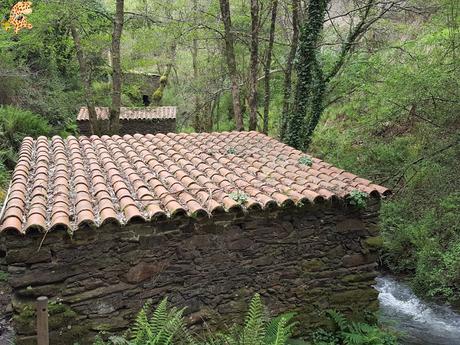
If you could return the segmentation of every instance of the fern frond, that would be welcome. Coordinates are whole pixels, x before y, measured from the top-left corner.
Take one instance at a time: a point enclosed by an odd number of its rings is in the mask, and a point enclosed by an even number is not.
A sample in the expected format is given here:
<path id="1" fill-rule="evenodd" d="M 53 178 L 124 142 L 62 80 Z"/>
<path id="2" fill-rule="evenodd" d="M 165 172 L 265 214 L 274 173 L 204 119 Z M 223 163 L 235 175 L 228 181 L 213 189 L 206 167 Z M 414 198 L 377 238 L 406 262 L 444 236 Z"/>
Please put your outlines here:
<path id="1" fill-rule="evenodd" d="M 328 310 L 326 313 L 330 320 L 334 322 L 334 324 L 338 327 L 340 331 L 346 331 L 348 328 L 348 322 L 344 315 L 334 310 Z"/>
<path id="2" fill-rule="evenodd" d="M 295 317 L 296 313 L 290 312 L 292 313 L 288 313 L 282 314 L 272 319 L 266 327 L 265 334 L 265 340 L 264 344 L 278 344 L 276 339 L 279 337 L 281 331 L 283 333 L 287 336 L 286 337 L 283 344 L 292 336 L 295 326 L 299 323 L 291 321 Z"/>
<path id="3" fill-rule="evenodd" d="M 149 322 L 150 326 L 150 330 L 153 336 L 158 334 L 164 326 L 167 320 L 168 316 L 168 301 L 166 296 L 158 305 L 152 315 Z"/>
<path id="4" fill-rule="evenodd" d="M 183 313 L 184 309 L 178 310 L 176 308 L 172 308 L 166 316 L 166 318 L 162 328 L 159 331 L 153 339 L 151 343 L 149 341 L 148 345 L 171 345 L 173 341 L 178 334 L 180 330 L 184 328 L 183 319 Z"/>
<path id="5" fill-rule="evenodd" d="M 249 309 L 247 314 L 243 331 L 243 343 L 246 345 L 263 345 L 265 330 L 263 310 L 264 308 L 260 295 L 256 293 L 252 299 L 250 303 Z"/>
<path id="6" fill-rule="evenodd" d="M 132 337 L 133 345 L 139 345 L 144 344 L 151 334 L 149 320 L 147 315 L 150 308 L 150 303 L 147 302 L 139 312 L 134 322 L 134 326 L 132 328 Z"/>
<path id="7" fill-rule="evenodd" d="M 101 335 L 97 335 L 93 344 L 94 345 L 106 345 L 106 344 L 102 339 L 100 336 Z"/>

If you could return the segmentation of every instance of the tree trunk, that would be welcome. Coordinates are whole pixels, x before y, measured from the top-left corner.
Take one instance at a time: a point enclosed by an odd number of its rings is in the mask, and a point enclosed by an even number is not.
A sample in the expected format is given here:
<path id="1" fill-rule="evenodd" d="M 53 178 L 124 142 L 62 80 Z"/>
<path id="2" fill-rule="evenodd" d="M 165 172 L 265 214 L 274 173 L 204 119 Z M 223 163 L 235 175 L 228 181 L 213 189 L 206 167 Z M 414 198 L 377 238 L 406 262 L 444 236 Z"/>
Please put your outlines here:
<path id="1" fill-rule="evenodd" d="M 263 133 L 268 134 L 269 117 L 270 101 L 271 96 L 270 89 L 270 79 L 271 75 L 270 73 L 273 47 L 274 43 L 276 23 L 277 10 L 278 4 L 278 0 L 272 0 L 271 26 L 270 24 L 269 40 L 267 50 L 266 60 L 264 70 L 264 101 L 263 124 Z"/>
<path id="2" fill-rule="evenodd" d="M 286 63 L 286 67 L 284 75 L 283 98 L 283 102 L 281 118 L 280 131 L 279 137 L 283 140 L 285 140 L 286 132 L 287 125 L 290 113 L 291 105 L 292 76 L 293 63 L 296 55 L 298 45 L 299 31 L 299 18 L 300 0 L 292 0 L 292 20 L 293 30 L 291 46 Z"/>
<path id="3" fill-rule="evenodd" d="M 199 76 L 198 69 L 198 40 L 194 36 L 192 42 L 192 47 L 191 51 L 192 55 L 193 80 L 194 90 L 194 120 L 193 126 L 196 132 L 202 132 L 204 125 L 201 119 L 200 102 L 198 91 L 196 84 Z M 198 9 L 197 0 L 193 0 L 192 5 L 192 10 L 195 15 Z M 195 25 L 198 25 L 195 20 Z M 212 114 L 209 115 L 212 116 Z"/>
<path id="4" fill-rule="evenodd" d="M 121 36 L 123 28 L 124 16 L 124 0 L 116 0 L 116 12 L 114 20 L 111 51 L 112 57 L 112 100 L 109 117 L 109 132 L 116 135 L 119 131 L 119 122 L 121 103 L 121 92 L 122 78 L 121 67 L 120 46 Z"/>
<path id="5" fill-rule="evenodd" d="M 249 88 L 249 130 L 257 130 L 257 97 L 257 88 L 258 80 L 257 80 L 259 57 L 258 58 L 259 40 L 258 36 L 259 34 L 259 5 L 258 0 L 251 0 L 251 40 L 250 59 Z"/>
<path id="6" fill-rule="evenodd" d="M 100 128 L 94 103 L 93 98 L 91 80 L 90 74 L 86 59 L 83 50 L 79 33 L 75 26 L 75 24 L 71 22 L 70 26 L 71 32 L 75 45 L 77 58 L 79 65 L 80 78 L 82 82 L 84 91 L 85 102 L 88 110 L 89 116 L 89 120 L 92 134 L 100 135 Z"/>
<path id="7" fill-rule="evenodd" d="M 244 129 L 243 125 L 243 121 L 240 100 L 240 94 L 237 71 L 236 65 L 236 61 L 234 49 L 234 39 L 232 29 L 231 16 L 230 9 L 229 0 L 219 0 L 222 18 L 224 24 L 224 28 L 225 34 L 224 33 L 225 47 L 225 57 L 227 61 L 229 75 L 231 80 L 231 86 L 233 110 L 235 121 L 236 126 L 236 130 L 241 131 Z"/>
<path id="8" fill-rule="evenodd" d="M 309 142 L 308 133 L 311 133 L 311 126 L 312 122 L 319 120 L 319 116 L 316 112 L 322 110 L 322 97 L 324 93 L 321 89 L 315 89 L 324 87 L 321 67 L 318 61 L 318 44 L 323 26 L 324 18 L 327 6 L 327 0 L 311 0 L 308 6 L 308 10 L 307 19 L 302 26 L 299 41 L 299 49 L 298 58 L 296 63 L 297 79 L 294 102 L 291 116 L 287 125 L 286 143 L 300 150 L 306 150 Z M 304 119 L 309 116 L 307 123 Z"/>
<path id="9" fill-rule="evenodd" d="M 200 104 L 197 87 L 194 87 L 194 128 L 196 132 L 203 132 L 203 123 L 201 117 Z M 195 86 L 198 79 L 198 66 L 197 62 L 198 52 L 198 43 L 195 37 L 192 42 L 192 47 L 191 51 L 192 55 L 193 80 Z"/>

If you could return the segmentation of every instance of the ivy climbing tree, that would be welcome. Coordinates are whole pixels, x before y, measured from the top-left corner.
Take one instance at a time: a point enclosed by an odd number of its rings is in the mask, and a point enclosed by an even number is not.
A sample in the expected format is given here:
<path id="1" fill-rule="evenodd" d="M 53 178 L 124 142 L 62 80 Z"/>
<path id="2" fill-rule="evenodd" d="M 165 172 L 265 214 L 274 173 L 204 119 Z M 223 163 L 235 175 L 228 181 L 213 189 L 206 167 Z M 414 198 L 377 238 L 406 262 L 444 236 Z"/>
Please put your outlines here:
<path id="1" fill-rule="evenodd" d="M 366 0 L 361 8 L 356 9 L 356 23 L 350 27 L 348 34 L 342 43 L 337 59 L 329 70 L 325 72 L 321 59 L 321 35 L 324 23 L 332 21 L 328 8 L 329 0 L 311 0 L 306 10 L 305 19 L 300 30 L 295 68 L 297 75 L 297 80 L 292 108 L 288 108 L 290 94 L 288 92 L 283 109 L 283 117 L 281 121 L 280 136 L 284 142 L 300 150 L 306 151 L 309 147 L 314 132 L 319 122 L 325 107 L 325 100 L 329 86 L 334 78 L 339 74 L 346 62 L 352 55 L 358 42 L 374 24 L 393 8 L 401 5 L 401 0 L 382 2 L 378 0 Z M 324 19 L 327 13 L 328 20 Z"/>
<path id="2" fill-rule="evenodd" d="M 295 66 L 297 74 L 297 83 L 295 89 L 295 96 L 292 111 L 284 116 L 288 116 L 287 123 L 287 129 L 283 140 L 289 145 L 301 150 L 306 150 L 311 139 L 311 135 L 319 120 L 323 107 L 322 102 L 325 86 L 321 65 L 318 55 L 318 47 L 325 16 L 327 8 L 328 0 L 311 0 L 308 6 L 307 13 L 307 18 L 302 25 L 299 39 L 298 54 Z"/>

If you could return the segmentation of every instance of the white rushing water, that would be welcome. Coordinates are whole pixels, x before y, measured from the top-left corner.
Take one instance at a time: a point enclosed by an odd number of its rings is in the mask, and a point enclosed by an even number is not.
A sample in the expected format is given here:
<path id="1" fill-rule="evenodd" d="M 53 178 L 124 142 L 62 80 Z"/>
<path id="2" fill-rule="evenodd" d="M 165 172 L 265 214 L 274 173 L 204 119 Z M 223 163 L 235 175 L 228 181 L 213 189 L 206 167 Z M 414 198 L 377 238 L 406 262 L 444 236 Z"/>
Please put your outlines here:
<path id="1" fill-rule="evenodd" d="M 391 277 L 386 276 L 377 278 L 377 283 L 375 287 L 379 292 L 379 297 L 381 316 L 381 321 L 391 326 L 401 333 L 403 340 L 403 344 L 412 345 L 460 345 L 460 315 L 456 313 L 446 306 L 443 306 L 427 303 L 419 299 L 415 295 L 407 285 Z"/>

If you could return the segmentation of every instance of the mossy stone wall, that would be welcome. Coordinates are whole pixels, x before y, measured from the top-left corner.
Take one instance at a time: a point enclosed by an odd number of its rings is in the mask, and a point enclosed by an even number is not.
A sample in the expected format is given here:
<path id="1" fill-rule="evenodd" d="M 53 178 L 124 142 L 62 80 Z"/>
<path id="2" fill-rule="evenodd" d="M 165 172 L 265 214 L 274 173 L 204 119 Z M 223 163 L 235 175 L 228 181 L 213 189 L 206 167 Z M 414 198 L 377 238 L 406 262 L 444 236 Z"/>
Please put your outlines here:
<path id="1" fill-rule="evenodd" d="M 337 206 L 291 208 L 287 210 L 252 211 L 247 214 L 227 213 L 205 219 L 181 218 L 149 224 L 133 224 L 122 227 L 108 224 L 96 229 L 79 229 L 71 235 L 61 231 L 23 236 L 10 234 L 0 237 L 0 248 L 6 255 L 1 259 L 8 268 L 8 282 L 13 291 L 11 304 L 14 310 L 14 323 L 17 334 L 17 345 L 34 344 L 34 301 L 40 294 L 51 298 L 50 315 L 51 345 L 91 344 L 92 338 L 100 331 L 118 332 L 126 329 L 142 305 L 149 299 L 155 304 L 167 295 L 173 304 L 187 307 L 187 322 L 198 329 L 205 322 L 216 328 L 244 316 L 248 302 L 255 292 L 259 292 L 272 314 L 288 311 L 297 311 L 303 326 L 315 327 L 324 321 L 321 312 L 328 308 L 335 308 L 348 314 L 377 309 L 377 293 L 372 287 L 376 273 L 376 251 L 379 244 L 376 220 L 378 204 L 373 204 L 365 212 Z"/>
<path id="2" fill-rule="evenodd" d="M 165 119 L 143 120 L 139 120 L 133 119 L 131 120 L 120 120 L 120 127 L 119 134 L 122 135 L 128 134 L 132 135 L 137 133 L 142 134 L 172 133 L 176 132 L 176 119 Z M 77 121 L 80 135 L 91 136 L 92 134 L 91 129 L 89 121 Z"/>

